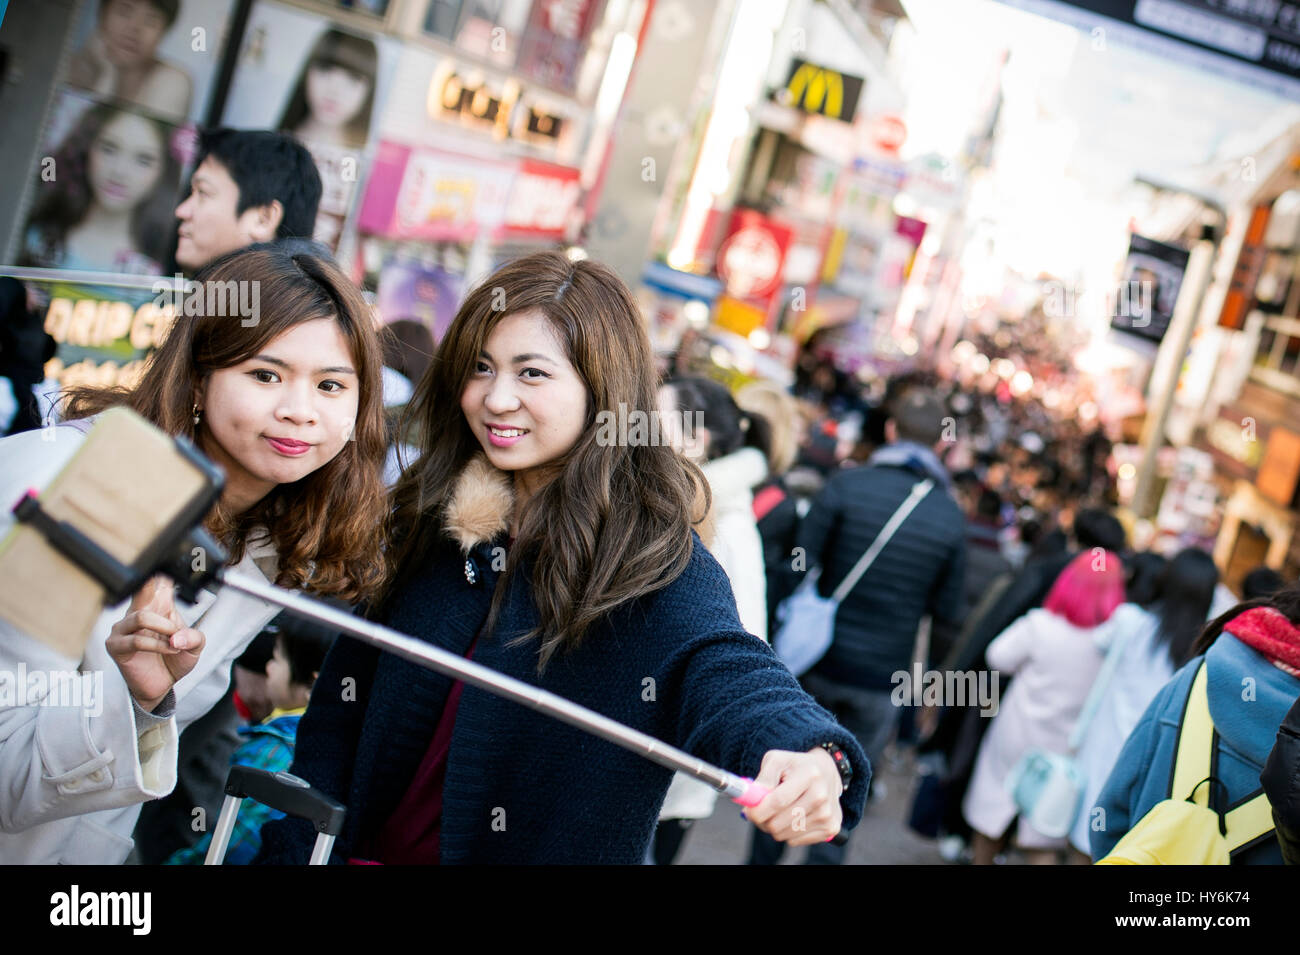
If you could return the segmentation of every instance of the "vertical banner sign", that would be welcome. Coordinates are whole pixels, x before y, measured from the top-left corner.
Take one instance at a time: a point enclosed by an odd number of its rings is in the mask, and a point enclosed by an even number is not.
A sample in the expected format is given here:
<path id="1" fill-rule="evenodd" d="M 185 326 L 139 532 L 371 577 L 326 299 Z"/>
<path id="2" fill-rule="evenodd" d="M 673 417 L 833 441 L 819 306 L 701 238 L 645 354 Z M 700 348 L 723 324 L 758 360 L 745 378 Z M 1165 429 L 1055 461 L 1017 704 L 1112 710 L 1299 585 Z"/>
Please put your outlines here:
<path id="1" fill-rule="evenodd" d="M 1242 329 L 1247 314 L 1254 302 L 1254 290 L 1262 268 L 1265 256 L 1264 242 L 1271 211 L 1271 205 L 1260 204 L 1254 207 L 1233 272 L 1230 284 L 1218 322 L 1219 326 L 1234 329 Z"/>

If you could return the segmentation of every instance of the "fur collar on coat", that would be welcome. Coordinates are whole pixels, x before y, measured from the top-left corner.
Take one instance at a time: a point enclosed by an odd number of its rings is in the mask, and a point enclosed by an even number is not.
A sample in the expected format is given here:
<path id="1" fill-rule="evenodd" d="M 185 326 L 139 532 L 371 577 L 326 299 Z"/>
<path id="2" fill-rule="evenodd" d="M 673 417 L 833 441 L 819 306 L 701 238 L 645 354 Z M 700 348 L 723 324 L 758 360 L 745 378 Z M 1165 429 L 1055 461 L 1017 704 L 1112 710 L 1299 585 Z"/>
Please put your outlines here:
<path id="1" fill-rule="evenodd" d="M 479 453 L 472 458 L 456 479 L 454 489 L 444 508 L 444 525 L 446 533 L 458 544 L 464 554 L 468 554 L 474 547 L 491 541 L 508 529 L 514 506 L 513 481 L 509 474 L 494 467 L 483 453 Z M 706 514 L 693 526 L 707 547 L 714 536 L 711 515 Z M 697 498 L 696 513 L 705 513 L 702 488 Z"/>

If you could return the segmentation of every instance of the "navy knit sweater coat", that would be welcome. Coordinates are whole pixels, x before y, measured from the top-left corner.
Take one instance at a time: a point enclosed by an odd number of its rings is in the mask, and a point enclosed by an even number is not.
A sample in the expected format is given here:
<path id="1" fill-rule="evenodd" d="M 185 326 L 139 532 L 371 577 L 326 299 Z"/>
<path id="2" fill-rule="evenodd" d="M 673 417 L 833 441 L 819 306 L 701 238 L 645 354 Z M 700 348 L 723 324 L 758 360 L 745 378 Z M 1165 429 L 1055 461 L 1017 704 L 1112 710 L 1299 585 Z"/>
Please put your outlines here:
<path id="1" fill-rule="evenodd" d="M 538 620 L 527 586 L 511 586 L 495 634 L 478 639 L 474 661 L 558 694 L 739 774 L 756 777 L 765 752 L 776 749 L 804 752 L 828 740 L 844 748 L 856 772 L 841 800 L 846 828 L 856 825 L 863 811 L 871 768 L 855 738 L 807 695 L 766 644 L 742 630 L 726 574 L 697 540 L 685 572 L 665 588 L 625 605 L 591 630 L 577 651 L 556 654 L 541 678 L 537 673 L 537 642 L 509 645 Z M 473 686 L 465 686 L 456 715 L 444 789 L 440 842 L 442 864 L 642 863 L 672 772 L 583 731 Z M 293 772 L 347 805 L 348 817 L 331 861 L 344 862 L 379 831 L 408 789 L 433 735 L 453 680 L 352 639 L 340 638 L 325 661 L 299 729 Z M 458 533 L 464 550 L 445 540 L 388 601 L 385 624 L 463 656 L 467 652 L 487 615 L 500 574 L 493 569 L 492 548 L 505 542 L 500 533 L 475 542 Z M 303 864 L 316 835 L 303 820 L 283 819 L 266 825 L 259 862 Z M 532 577 L 526 562 L 518 580 Z"/>

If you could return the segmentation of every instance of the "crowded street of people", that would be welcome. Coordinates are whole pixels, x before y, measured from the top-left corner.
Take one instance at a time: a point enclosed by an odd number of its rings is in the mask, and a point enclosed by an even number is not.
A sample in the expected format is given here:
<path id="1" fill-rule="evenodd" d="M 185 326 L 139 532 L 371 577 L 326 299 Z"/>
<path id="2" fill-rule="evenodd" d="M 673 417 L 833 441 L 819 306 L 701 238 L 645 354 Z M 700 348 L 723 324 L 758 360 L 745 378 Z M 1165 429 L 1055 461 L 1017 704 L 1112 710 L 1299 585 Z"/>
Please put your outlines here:
<path id="1" fill-rule="evenodd" d="M 214 891 L 211 916 L 245 919 L 269 892 L 303 911 L 270 922 L 257 940 L 292 943 L 338 899 L 406 926 L 426 917 L 418 886 L 375 866 L 904 866 L 874 900 L 933 913 L 953 893 L 953 927 L 998 911 L 1115 934 L 1145 926 L 1236 932 L 1279 918 L 1284 887 L 1254 867 L 1300 865 L 1300 3 L 1241 0 L 0 0 L 0 588 L 0 858 L 18 931 L 97 926 L 172 939 L 194 931 L 180 897 Z M 337 867 L 313 884 L 270 873 L 307 864 Z M 239 881 L 160 866 L 241 866 Z M 995 866 L 1019 895 L 993 894 L 978 866 Z M 1117 879 L 1091 866 L 1144 866 Z"/>

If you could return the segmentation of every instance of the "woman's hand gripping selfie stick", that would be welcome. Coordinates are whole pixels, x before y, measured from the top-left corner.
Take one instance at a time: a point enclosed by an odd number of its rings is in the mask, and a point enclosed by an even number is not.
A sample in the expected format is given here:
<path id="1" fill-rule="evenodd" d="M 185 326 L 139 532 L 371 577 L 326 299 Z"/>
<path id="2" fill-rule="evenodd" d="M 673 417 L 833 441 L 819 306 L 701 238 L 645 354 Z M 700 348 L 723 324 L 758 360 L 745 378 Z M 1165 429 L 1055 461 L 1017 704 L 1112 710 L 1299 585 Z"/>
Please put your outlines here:
<path id="1" fill-rule="evenodd" d="M 105 539 L 97 540 L 64 516 L 76 510 L 50 513 L 42 505 L 50 495 L 30 492 L 12 509 L 24 533 L 37 532 L 46 544 L 100 586 L 110 603 L 126 599 L 157 573 L 164 573 L 176 583 L 183 599 L 193 603 L 200 589 L 230 588 L 336 630 L 408 660 L 509 699 L 584 730 L 665 767 L 699 779 L 746 808 L 758 805 L 769 792 L 765 786 L 714 766 L 664 742 L 564 698 L 378 624 L 258 579 L 225 571 L 226 556 L 200 524 L 219 494 L 223 476 L 184 439 L 166 439 L 168 453 L 202 478 L 172 514 L 160 520 L 151 540 L 144 543 L 134 561 L 124 562 L 108 552 Z M 155 429 L 126 412 L 111 416 L 117 429 Z M 848 834 L 841 832 L 827 841 L 844 844 Z M 153 463 L 143 453 L 135 459 L 142 467 Z M 206 551 L 206 560 L 191 559 L 196 550 Z M 161 459 L 157 444 L 147 450 Z"/>

